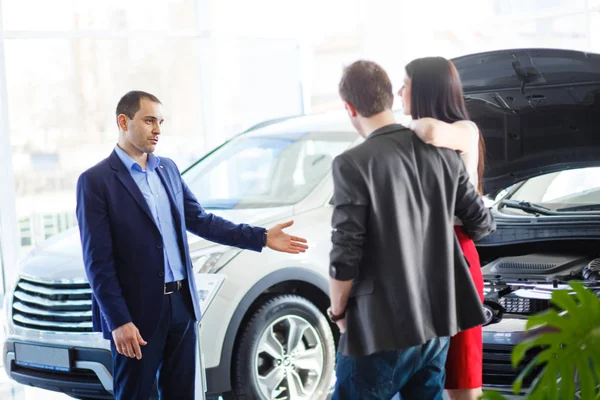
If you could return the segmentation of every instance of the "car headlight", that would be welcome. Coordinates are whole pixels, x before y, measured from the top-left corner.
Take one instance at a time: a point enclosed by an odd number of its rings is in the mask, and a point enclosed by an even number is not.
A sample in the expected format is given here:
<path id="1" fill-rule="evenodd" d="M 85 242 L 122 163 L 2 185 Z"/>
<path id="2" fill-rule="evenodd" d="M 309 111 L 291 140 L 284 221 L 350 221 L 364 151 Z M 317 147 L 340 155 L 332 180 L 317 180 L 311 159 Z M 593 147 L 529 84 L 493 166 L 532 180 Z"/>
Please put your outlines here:
<path id="1" fill-rule="evenodd" d="M 201 312 L 201 319 L 219 290 L 225 279 L 225 275 L 216 273 L 220 270 L 238 255 L 242 249 L 223 246 L 215 246 L 208 249 L 204 249 L 202 253 L 194 255 L 192 263 L 194 272 Z"/>
<path id="2" fill-rule="evenodd" d="M 238 248 L 227 248 L 216 251 L 203 254 L 197 257 L 192 261 L 193 269 L 196 274 L 205 273 L 216 273 L 241 252 L 242 250 Z"/>
<path id="3" fill-rule="evenodd" d="M 203 273 L 195 275 L 195 279 L 201 313 L 201 321 L 206 311 L 212 302 L 224 281 L 226 277 L 222 274 L 210 274 Z"/>

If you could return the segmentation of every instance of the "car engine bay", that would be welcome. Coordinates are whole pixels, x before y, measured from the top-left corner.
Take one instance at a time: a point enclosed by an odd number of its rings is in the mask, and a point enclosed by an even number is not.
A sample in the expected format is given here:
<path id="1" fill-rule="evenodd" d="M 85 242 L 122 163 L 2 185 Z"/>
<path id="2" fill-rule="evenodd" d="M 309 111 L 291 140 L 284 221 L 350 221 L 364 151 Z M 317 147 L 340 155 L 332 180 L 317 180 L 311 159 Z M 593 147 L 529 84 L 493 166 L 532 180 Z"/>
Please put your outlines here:
<path id="1" fill-rule="evenodd" d="M 552 307 L 550 300 L 553 291 L 569 289 L 568 281 L 579 281 L 592 290 L 600 293 L 600 258 L 584 254 L 541 252 L 528 253 L 528 254 L 500 257 L 481 265 L 485 284 L 484 289 L 484 309 L 486 316 L 486 325 L 499 322 L 506 314 L 510 314 L 512 318 L 526 317 L 546 310 Z"/>

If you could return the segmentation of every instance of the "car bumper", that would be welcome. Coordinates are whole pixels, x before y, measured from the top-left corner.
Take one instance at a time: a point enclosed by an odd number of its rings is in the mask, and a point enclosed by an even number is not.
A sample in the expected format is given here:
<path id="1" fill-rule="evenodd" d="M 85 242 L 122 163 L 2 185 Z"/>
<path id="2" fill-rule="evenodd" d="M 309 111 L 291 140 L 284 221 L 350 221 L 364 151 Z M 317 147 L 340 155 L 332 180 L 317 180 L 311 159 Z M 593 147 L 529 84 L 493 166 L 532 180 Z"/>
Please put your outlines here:
<path id="1" fill-rule="evenodd" d="M 75 347 L 69 347 L 72 357 L 71 369 L 67 372 L 51 370 L 22 365 L 18 364 L 15 349 L 15 343 L 39 344 L 51 348 L 47 343 L 22 342 L 9 339 L 4 342 L 3 356 L 6 372 L 9 377 L 19 383 L 44 389 L 64 393 L 76 397 L 82 397 L 98 399 L 112 399 L 113 382 L 112 375 L 112 359 L 110 351 L 102 349 Z"/>
<path id="2" fill-rule="evenodd" d="M 507 394 L 513 394 L 512 385 L 514 381 L 522 371 L 524 366 L 530 361 L 534 354 L 529 354 L 525 357 L 524 362 L 515 369 L 512 365 L 511 355 L 515 346 L 530 335 L 526 332 L 526 326 L 527 320 L 522 318 L 512 318 L 508 315 L 498 323 L 483 327 L 483 368 L 484 390 L 493 390 Z M 527 379 L 523 385 L 525 389 L 530 385 Z"/>

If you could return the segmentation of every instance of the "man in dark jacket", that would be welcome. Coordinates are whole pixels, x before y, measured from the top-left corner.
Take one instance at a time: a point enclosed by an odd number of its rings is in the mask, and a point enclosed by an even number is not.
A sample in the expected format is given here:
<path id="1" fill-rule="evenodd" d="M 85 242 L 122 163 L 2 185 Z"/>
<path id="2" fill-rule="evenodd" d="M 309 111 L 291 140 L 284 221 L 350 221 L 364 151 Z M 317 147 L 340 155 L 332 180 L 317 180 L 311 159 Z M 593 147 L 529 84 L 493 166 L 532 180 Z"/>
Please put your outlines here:
<path id="1" fill-rule="evenodd" d="M 462 220 L 466 231 L 475 241 L 496 229 L 493 217 L 472 185 L 462 161 L 456 152 L 425 144 L 410 130 L 396 123 L 392 110 L 393 97 L 392 86 L 386 73 L 377 63 L 358 61 L 345 69 L 340 85 L 340 94 L 353 124 L 366 141 L 336 158 L 333 163 L 334 203 L 330 280 L 331 307 L 328 312 L 331 320 L 337 323 L 342 333 L 336 370 L 337 379 L 334 399 L 388 399 L 400 391 L 405 399 L 443 399 L 444 367 L 450 336 L 484 322 L 482 306 L 453 230 L 454 215 Z"/>
<path id="2" fill-rule="evenodd" d="M 205 211 L 182 178 L 175 163 L 168 158 L 155 156 L 154 151 L 161 135 L 163 118 L 162 103 L 151 93 L 132 91 L 123 96 L 117 105 L 116 116 L 119 132 L 118 142 L 110 156 L 80 175 L 77 186 L 77 211 L 85 268 L 92 290 L 93 328 L 110 341 L 113 360 L 114 394 L 117 400 L 148 400 L 156 379 L 161 399 L 193 400 L 195 395 L 196 324 L 200 317 L 200 306 L 186 234 L 190 232 L 214 242 L 260 252 L 266 246 L 274 250 L 295 254 L 306 251 L 305 239 L 289 235 L 283 231 L 291 222 L 276 225 L 270 229 L 242 224 L 236 224 Z"/>

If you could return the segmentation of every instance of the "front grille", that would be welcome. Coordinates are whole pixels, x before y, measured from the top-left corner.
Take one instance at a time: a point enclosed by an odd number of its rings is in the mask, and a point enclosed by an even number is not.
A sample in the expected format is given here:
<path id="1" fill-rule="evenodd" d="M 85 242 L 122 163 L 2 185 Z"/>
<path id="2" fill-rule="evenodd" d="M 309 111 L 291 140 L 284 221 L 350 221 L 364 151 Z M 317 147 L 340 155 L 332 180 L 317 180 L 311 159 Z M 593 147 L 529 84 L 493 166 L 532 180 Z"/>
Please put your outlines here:
<path id="1" fill-rule="evenodd" d="M 13 314 L 13 321 L 16 325 L 37 330 L 68 332 L 92 332 L 91 289 L 88 283 L 66 283 L 58 282 L 48 283 L 25 278 L 20 278 L 14 293 L 12 308 Z"/>
<path id="2" fill-rule="evenodd" d="M 11 377 L 18 382 L 25 385 L 38 386 L 45 389 L 56 391 L 60 391 L 73 397 L 77 398 L 114 400 L 114 396 L 107 392 L 96 374 L 90 370 L 76 368 L 72 368 L 69 372 L 57 371 L 51 371 L 29 367 L 20 366 L 12 360 Z"/>
<path id="3" fill-rule="evenodd" d="M 549 300 L 545 299 L 536 299 L 513 297 L 502 297 L 496 301 L 504 308 L 505 313 L 530 315 L 535 314 L 547 310 L 550 306 Z"/>
<path id="4" fill-rule="evenodd" d="M 48 370 L 30 367 L 23 367 L 14 362 L 11 371 L 28 375 L 28 376 L 41 377 L 46 377 L 51 376 L 53 380 L 58 380 L 72 382 L 96 384 L 102 385 L 96 374 L 92 370 L 73 368 L 68 372 L 60 371 L 50 371 Z"/>
<path id="5" fill-rule="evenodd" d="M 484 343 L 483 348 L 483 374 L 484 386 L 492 385 L 495 386 L 511 386 L 515 380 L 525 367 L 539 352 L 539 350 L 528 352 L 521 363 L 516 369 L 512 367 L 511 358 L 511 353 L 514 347 L 512 345 L 494 344 L 490 344 Z M 528 387 L 539 372 L 541 368 L 539 367 L 524 380 L 524 388 Z"/>

